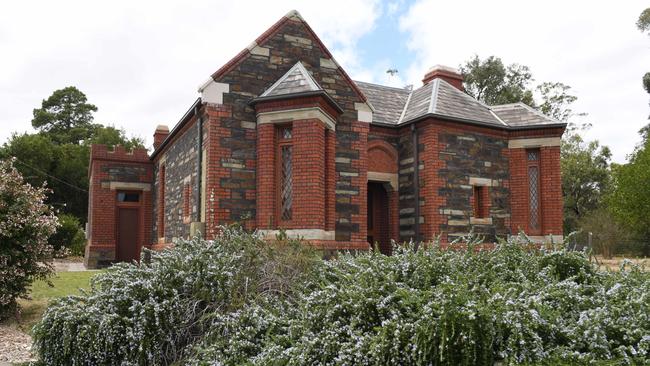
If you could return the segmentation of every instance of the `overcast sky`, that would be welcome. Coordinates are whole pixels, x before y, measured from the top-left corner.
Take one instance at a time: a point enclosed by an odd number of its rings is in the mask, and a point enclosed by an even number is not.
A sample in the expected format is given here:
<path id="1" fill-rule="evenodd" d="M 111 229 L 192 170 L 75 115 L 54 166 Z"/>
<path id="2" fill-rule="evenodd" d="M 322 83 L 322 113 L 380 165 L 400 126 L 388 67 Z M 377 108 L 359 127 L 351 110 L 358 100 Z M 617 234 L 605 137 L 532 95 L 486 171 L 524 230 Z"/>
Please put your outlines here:
<path id="1" fill-rule="evenodd" d="M 32 110 L 55 90 L 72 85 L 82 90 L 99 109 L 95 121 L 125 129 L 128 134 L 143 137 L 150 145 L 156 124 L 174 125 L 198 96 L 196 89 L 215 71 L 291 9 L 297 9 L 310 24 L 339 62 L 354 79 L 401 86 L 408 84 L 420 85 L 422 77 L 430 65 L 443 64 L 456 67 L 475 54 L 483 58 L 492 55 L 500 56 L 505 63 L 518 63 L 529 66 L 537 82 L 558 81 L 568 84 L 579 98 L 574 110 L 590 114 L 586 119 L 594 125 L 586 134 L 586 139 L 597 139 L 612 149 L 615 161 L 623 162 L 639 139 L 637 131 L 648 122 L 650 96 L 642 89 L 641 76 L 650 69 L 650 38 L 636 30 L 635 23 L 641 11 L 650 5 L 644 1 L 479 1 L 391 1 L 355 0 L 301 1 L 278 0 L 257 2 L 196 0 L 189 2 L 139 1 L 3 1 L 0 7 L 0 141 L 5 142 L 13 132 L 31 131 Z M 400 74 L 391 78 L 385 71 L 396 67 Z"/>

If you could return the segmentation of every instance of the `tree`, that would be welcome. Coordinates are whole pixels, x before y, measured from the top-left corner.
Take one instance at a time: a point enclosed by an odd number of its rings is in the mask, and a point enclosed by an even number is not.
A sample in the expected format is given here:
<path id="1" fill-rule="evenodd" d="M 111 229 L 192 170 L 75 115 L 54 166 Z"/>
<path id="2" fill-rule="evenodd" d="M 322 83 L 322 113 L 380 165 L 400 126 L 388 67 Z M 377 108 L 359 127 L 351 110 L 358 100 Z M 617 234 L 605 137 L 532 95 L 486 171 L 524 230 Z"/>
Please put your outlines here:
<path id="1" fill-rule="evenodd" d="M 577 133 L 570 133 L 562 140 L 561 155 L 562 188 L 564 201 L 564 233 L 566 234 L 579 229 L 579 223 L 586 215 L 602 206 L 605 195 L 609 190 L 611 185 L 610 168 L 611 153 L 608 147 L 602 146 L 596 140 L 586 143 Z"/>
<path id="2" fill-rule="evenodd" d="M 643 11 L 642 11 L 636 24 L 639 30 L 643 32 L 648 32 L 650 35 L 650 8 L 648 8 Z"/>
<path id="3" fill-rule="evenodd" d="M 637 145 L 634 152 L 629 156 L 627 164 L 613 166 L 613 180 L 614 188 L 612 193 L 608 198 L 608 203 L 616 217 L 632 232 L 645 242 L 645 246 L 643 250 L 645 255 L 650 255 L 650 215 L 650 193 L 650 147 L 650 141 L 648 137 L 649 125 L 639 131 L 643 139 L 641 143 Z"/>
<path id="4" fill-rule="evenodd" d="M 464 86 L 466 93 L 480 101 L 490 105 L 506 104 L 510 103 L 521 102 L 531 106 L 535 105 L 532 91 L 529 87 L 533 80 L 529 68 L 525 66 L 517 64 L 512 64 L 506 67 L 500 58 L 491 56 L 484 60 L 482 60 L 476 55 L 459 68 L 464 78 Z"/>
<path id="5" fill-rule="evenodd" d="M 47 240 L 55 231 L 58 224 L 57 219 L 52 208 L 44 202 L 46 195 L 45 187 L 36 188 L 25 182 L 20 173 L 14 168 L 11 160 L 2 160 L 0 166 L 0 319 L 7 317 L 16 309 L 16 299 L 28 295 L 29 286 L 35 279 L 45 279 L 54 272 L 50 263 L 51 255 L 51 248 L 48 244 Z"/>
<path id="6" fill-rule="evenodd" d="M 127 137 L 124 131 L 111 126 L 105 126 L 93 123 L 93 112 L 97 110 L 95 106 L 87 103 L 86 96 L 74 86 L 55 91 L 48 99 L 43 101 L 43 108 L 34 110 L 34 125 L 39 127 L 40 131 L 35 134 L 14 134 L 9 141 L 0 148 L 0 158 L 16 157 L 16 167 L 31 185 L 39 186 L 46 182 L 51 189 L 47 202 L 55 207 L 58 211 L 74 215 L 82 223 L 87 220 L 88 194 L 88 169 L 90 144 L 122 145 L 129 149 L 143 146 L 143 140 L 139 138 Z"/>
<path id="7" fill-rule="evenodd" d="M 34 109 L 33 112 L 32 126 L 41 132 L 46 132 L 56 143 L 73 143 L 77 144 L 81 141 L 91 136 L 93 131 L 96 126 L 92 123 L 93 119 L 92 113 L 98 111 L 95 105 L 87 103 L 87 99 L 86 95 L 73 86 L 70 86 L 56 91 L 47 99 L 43 100 L 41 108 Z"/>

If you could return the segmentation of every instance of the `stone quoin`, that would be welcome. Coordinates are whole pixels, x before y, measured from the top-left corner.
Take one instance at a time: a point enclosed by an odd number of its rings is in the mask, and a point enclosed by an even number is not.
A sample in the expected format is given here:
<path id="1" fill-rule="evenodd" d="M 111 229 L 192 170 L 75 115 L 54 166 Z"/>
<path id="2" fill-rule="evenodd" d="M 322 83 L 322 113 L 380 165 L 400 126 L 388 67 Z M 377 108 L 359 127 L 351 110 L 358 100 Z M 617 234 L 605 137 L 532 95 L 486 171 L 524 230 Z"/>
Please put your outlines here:
<path id="1" fill-rule="evenodd" d="M 368 250 L 375 242 L 382 252 L 390 253 L 390 241 L 424 241 L 438 238 L 447 243 L 473 230 L 491 240 L 524 231 L 537 241 L 562 239 L 562 199 L 560 169 L 560 140 L 566 125 L 520 103 L 490 107 L 463 93 L 462 76 L 453 68 L 437 65 L 424 73 L 422 87 L 396 88 L 352 80 L 297 11 L 291 11 L 216 72 L 198 89 L 200 95 L 171 131 L 164 125 L 156 126 L 152 154 L 141 148 L 133 151 L 96 145 L 91 148 L 88 235 L 85 257 L 86 266 L 93 269 L 118 261 L 139 260 L 142 247 L 160 249 L 172 243 L 175 238 L 186 238 L 200 233 L 207 239 L 214 237 L 222 224 L 237 222 L 270 238 L 283 229 L 289 236 L 301 237 L 330 254 L 340 250 Z"/>

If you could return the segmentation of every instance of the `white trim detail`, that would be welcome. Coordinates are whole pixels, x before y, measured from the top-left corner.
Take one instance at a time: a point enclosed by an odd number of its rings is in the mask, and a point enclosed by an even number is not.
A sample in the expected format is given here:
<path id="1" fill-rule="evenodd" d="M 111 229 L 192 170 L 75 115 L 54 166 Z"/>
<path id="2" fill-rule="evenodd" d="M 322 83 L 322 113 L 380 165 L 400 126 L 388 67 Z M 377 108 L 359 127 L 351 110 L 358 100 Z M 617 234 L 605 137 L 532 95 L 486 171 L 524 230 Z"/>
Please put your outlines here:
<path id="1" fill-rule="evenodd" d="M 492 218 L 490 217 L 486 218 L 482 218 L 470 217 L 469 223 L 472 225 L 492 225 Z"/>
<path id="2" fill-rule="evenodd" d="M 364 122 L 372 123 L 373 117 L 373 113 L 371 108 L 370 107 L 367 103 L 355 103 L 354 106 L 358 113 L 357 121 Z"/>
<path id="3" fill-rule="evenodd" d="M 561 137 L 546 137 L 544 138 L 531 138 L 513 139 L 509 140 L 508 144 L 508 148 L 526 148 L 543 147 L 560 146 L 561 142 Z"/>
<path id="4" fill-rule="evenodd" d="M 385 182 L 389 183 L 391 187 L 394 191 L 398 191 L 398 174 L 392 173 L 376 172 L 368 171 L 367 174 L 367 181 Z"/>
<path id="5" fill-rule="evenodd" d="M 108 183 L 108 187 L 104 187 L 102 183 L 103 188 L 108 188 L 111 190 L 134 190 L 151 191 L 151 184 L 147 183 L 124 182 L 116 181 L 112 181 Z"/>
<path id="6" fill-rule="evenodd" d="M 474 186 L 486 186 L 490 187 L 499 185 L 498 184 L 498 182 L 488 178 L 473 177 L 469 177 L 469 185 Z"/>
<path id="7" fill-rule="evenodd" d="M 290 238 L 301 238 L 307 240 L 335 240 L 335 231 L 328 231 L 321 229 L 291 229 L 283 231 Z M 280 233 L 280 230 L 274 230 L 264 229 L 256 231 L 261 234 L 264 239 L 274 239 L 276 235 Z"/>
<path id="8" fill-rule="evenodd" d="M 336 121 L 326 114 L 323 110 L 318 107 L 312 107 L 308 108 L 304 108 L 280 111 L 263 112 L 257 114 L 257 124 L 279 123 L 290 122 L 295 120 L 314 119 L 318 119 L 324 123 L 326 127 L 335 131 Z"/>
<path id="9" fill-rule="evenodd" d="M 198 88 L 198 91 L 201 95 L 201 100 L 206 103 L 213 104 L 223 104 L 223 93 L 229 93 L 229 84 L 216 82 L 210 77 L 207 81 Z"/>

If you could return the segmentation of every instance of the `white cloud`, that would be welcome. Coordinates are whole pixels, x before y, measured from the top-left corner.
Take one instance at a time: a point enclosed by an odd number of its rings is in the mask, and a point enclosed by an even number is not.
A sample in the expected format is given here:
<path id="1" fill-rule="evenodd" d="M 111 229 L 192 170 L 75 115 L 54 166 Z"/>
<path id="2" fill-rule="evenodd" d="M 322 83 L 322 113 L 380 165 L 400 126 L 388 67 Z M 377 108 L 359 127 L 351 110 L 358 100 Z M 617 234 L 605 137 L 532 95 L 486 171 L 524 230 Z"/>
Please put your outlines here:
<path id="1" fill-rule="evenodd" d="M 380 14 L 380 6 L 377 0 L 312 2 L 286 0 L 249 2 L 239 1 L 206 1 L 178 2 L 121 0 L 106 2 L 82 1 L 3 2 L 0 6 L 0 49 L 3 55 L 0 59 L 0 108 L 3 112 L 0 122 L 0 141 L 6 141 L 11 132 L 31 131 L 31 111 L 55 90 L 70 85 L 78 86 L 99 109 L 96 122 L 109 123 L 145 138 L 150 143 L 155 126 L 161 123 L 173 126 L 197 97 L 196 88 L 222 65 L 234 56 L 292 8 L 299 10 L 337 59 L 350 72 L 363 69 L 355 52 L 357 40 L 371 30 Z"/>
<path id="2" fill-rule="evenodd" d="M 587 112 L 594 127 L 587 133 L 587 139 L 597 139 L 612 148 L 615 161 L 622 162 L 638 140 L 637 130 L 647 123 L 649 96 L 641 88 L 641 76 L 650 69 L 650 38 L 638 31 L 635 26 L 638 14 L 649 5 L 643 1 L 606 2 L 602 1 L 580 2 L 549 0 L 541 2 L 503 1 L 441 1 L 425 0 L 416 2 L 400 20 L 400 29 L 408 34 L 407 45 L 417 56 L 406 72 L 407 80 L 417 85 L 428 67 L 439 63 L 456 67 L 474 54 L 484 57 L 491 55 L 499 56 L 507 63 L 520 63 L 530 67 L 537 81 L 560 81 L 572 86 L 579 99 L 575 106 L 576 111 Z"/>

